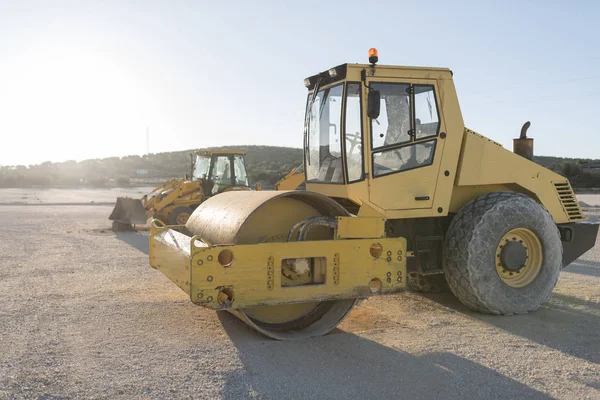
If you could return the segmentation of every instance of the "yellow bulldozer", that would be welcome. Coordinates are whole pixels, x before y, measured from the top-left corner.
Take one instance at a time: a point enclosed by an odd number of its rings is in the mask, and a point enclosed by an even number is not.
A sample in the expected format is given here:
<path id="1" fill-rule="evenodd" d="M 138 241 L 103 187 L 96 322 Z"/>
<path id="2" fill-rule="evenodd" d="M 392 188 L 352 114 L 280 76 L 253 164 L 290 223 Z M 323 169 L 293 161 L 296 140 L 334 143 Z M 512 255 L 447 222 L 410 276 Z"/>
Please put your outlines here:
<path id="1" fill-rule="evenodd" d="M 465 127 L 450 69 L 378 65 L 376 49 L 369 50 L 369 64 L 342 64 L 303 80 L 308 92 L 304 132 L 304 169 L 306 190 L 228 192 L 208 199 L 197 207 L 183 228 L 169 226 L 156 218 L 151 224 L 149 263 L 183 290 L 194 304 L 214 310 L 227 310 L 264 335 L 275 339 L 292 340 L 323 335 L 334 329 L 361 299 L 403 291 L 412 275 L 414 283 L 426 289 L 431 281 L 442 279 L 461 302 L 475 311 L 492 314 L 520 314 L 535 310 L 549 298 L 562 269 L 595 245 L 599 224 L 587 223 L 568 180 L 530 160 L 533 140 L 525 135 L 515 141 L 515 152 Z"/>
<path id="2" fill-rule="evenodd" d="M 157 187 L 140 199 L 136 199 L 125 197 L 119 197 L 109 219 L 113 221 L 113 230 L 128 230 L 135 224 L 144 224 L 151 218 L 155 218 L 171 225 L 184 225 L 196 207 L 211 196 L 228 191 L 250 190 L 246 169 L 245 152 L 226 150 L 224 151 L 197 151 L 191 154 L 190 172 L 185 179 L 172 179 Z"/>

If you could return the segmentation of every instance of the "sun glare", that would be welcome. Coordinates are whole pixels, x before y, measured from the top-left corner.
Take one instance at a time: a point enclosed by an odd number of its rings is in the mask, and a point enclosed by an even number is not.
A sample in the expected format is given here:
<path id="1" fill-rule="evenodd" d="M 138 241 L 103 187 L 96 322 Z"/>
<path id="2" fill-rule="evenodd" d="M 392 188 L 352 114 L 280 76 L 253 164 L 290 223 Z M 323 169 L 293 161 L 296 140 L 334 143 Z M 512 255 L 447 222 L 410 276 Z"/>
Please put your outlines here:
<path id="1" fill-rule="evenodd" d="M 143 131 L 148 112 L 150 96 L 126 60 L 118 59 L 111 55 L 79 47 L 45 46 L 22 54 L 3 68 L 7 70 L 1 82 L 0 105 L 5 112 L 0 122 L 0 133 L 8 138 L 8 144 L 0 154 L 0 165 L 29 162 L 38 162 L 44 158 L 58 160 L 77 154 L 79 160 L 94 156 L 99 153 L 121 153 L 115 146 L 115 142 L 125 149 L 134 146 L 133 152 L 139 153 L 143 148 L 138 137 L 130 142 L 131 131 Z"/>

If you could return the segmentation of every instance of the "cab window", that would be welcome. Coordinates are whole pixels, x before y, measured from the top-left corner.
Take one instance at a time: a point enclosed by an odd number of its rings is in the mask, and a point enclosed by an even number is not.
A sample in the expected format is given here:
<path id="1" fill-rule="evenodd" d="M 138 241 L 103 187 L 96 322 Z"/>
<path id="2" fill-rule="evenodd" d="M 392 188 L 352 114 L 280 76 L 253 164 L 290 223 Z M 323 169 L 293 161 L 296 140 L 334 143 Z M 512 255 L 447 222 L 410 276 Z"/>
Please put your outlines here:
<path id="1" fill-rule="evenodd" d="M 347 175 L 349 183 L 363 179 L 364 174 L 363 167 L 362 136 L 361 103 L 361 83 L 348 83 L 347 88 L 345 116 L 345 147 L 347 166 Z"/>
<path id="2" fill-rule="evenodd" d="M 381 103 L 380 108 L 380 114 L 378 118 L 371 120 L 372 140 L 372 148 L 375 149 L 409 142 L 411 139 L 410 133 L 412 128 L 411 115 L 410 85 L 399 83 L 372 83 L 371 88 L 380 92 Z"/>
<path id="3" fill-rule="evenodd" d="M 406 83 L 379 83 L 373 82 L 371 88 L 380 92 L 381 105 L 379 118 L 371 120 L 371 128 L 373 176 L 377 177 L 427 166 L 433 163 L 436 145 L 436 138 L 440 129 L 440 120 L 436 102 L 435 89 L 433 85 L 413 85 Z"/>
<path id="4" fill-rule="evenodd" d="M 249 186 L 249 184 L 244 161 L 244 157 L 240 155 L 234 155 L 234 166 L 236 185 L 241 186 Z"/>
<path id="5" fill-rule="evenodd" d="M 306 122 L 305 155 L 306 159 L 305 163 L 307 182 L 333 183 L 344 183 L 342 162 L 341 127 L 341 119 L 343 84 L 331 87 L 319 90 L 313 102 L 312 94 L 309 94 L 308 101 Z"/>
<path id="6" fill-rule="evenodd" d="M 429 141 L 383 151 L 373 154 L 373 173 L 374 177 L 378 177 L 396 172 L 418 168 L 432 164 L 436 141 Z"/>
<path id="7" fill-rule="evenodd" d="M 433 85 L 414 85 L 415 124 L 416 139 L 420 139 L 432 136 L 436 136 L 438 133 L 440 124 Z"/>

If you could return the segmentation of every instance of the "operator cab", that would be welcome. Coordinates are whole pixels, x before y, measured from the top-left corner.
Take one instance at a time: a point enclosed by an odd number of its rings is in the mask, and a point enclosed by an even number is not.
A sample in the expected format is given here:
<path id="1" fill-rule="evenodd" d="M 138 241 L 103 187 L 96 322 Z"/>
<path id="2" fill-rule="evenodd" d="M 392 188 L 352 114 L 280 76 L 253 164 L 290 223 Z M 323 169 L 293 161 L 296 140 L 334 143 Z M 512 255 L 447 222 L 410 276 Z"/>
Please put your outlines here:
<path id="1" fill-rule="evenodd" d="M 439 80 L 452 78 L 448 69 L 386 66 L 375 65 L 378 60 L 376 49 L 371 49 L 369 55 L 370 64 L 344 64 L 305 79 L 304 83 L 309 91 L 307 98 L 304 135 L 305 168 L 307 190 L 316 191 L 336 199 L 352 212 L 365 202 L 381 212 L 433 208 L 436 184 L 440 168 L 443 146 L 439 141 L 446 136 L 439 100 Z"/>
<path id="2" fill-rule="evenodd" d="M 196 157 L 193 166 L 192 180 L 203 180 L 205 193 L 215 194 L 220 193 L 229 188 L 238 188 L 242 187 L 249 188 L 249 183 L 245 163 L 245 153 L 241 152 L 210 152 L 202 151 L 196 153 Z"/>

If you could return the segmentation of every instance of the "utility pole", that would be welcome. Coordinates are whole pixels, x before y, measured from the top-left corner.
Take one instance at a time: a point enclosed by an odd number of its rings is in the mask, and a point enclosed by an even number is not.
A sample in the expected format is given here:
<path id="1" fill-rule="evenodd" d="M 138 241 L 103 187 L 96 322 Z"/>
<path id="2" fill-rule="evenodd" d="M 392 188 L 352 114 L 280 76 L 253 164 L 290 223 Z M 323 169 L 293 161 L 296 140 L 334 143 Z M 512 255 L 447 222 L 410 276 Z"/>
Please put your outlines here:
<path id="1" fill-rule="evenodd" d="M 149 127 L 147 124 L 146 131 L 146 157 L 150 156 L 149 155 L 150 149 L 150 140 L 149 131 Z M 150 177 L 148 173 L 146 176 L 148 180 L 148 182 L 150 181 Z"/>
<path id="2" fill-rule="evenodd" d="M 149 130 L 149 126 L 147 126 L 146 131 L 146 155 L 148 155 L 150 151 L 150 141 Z"/>

